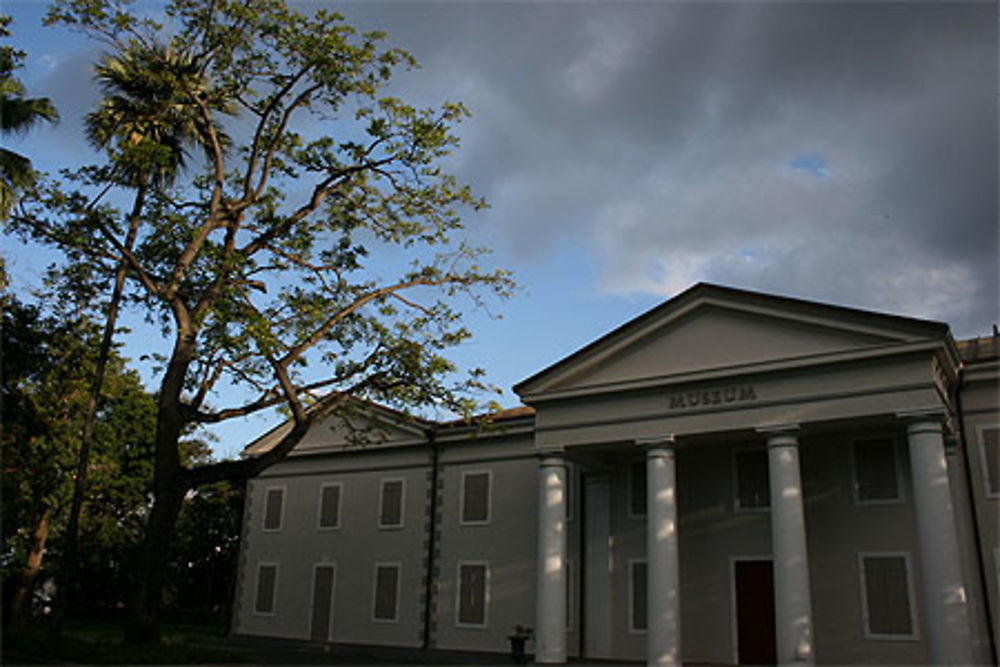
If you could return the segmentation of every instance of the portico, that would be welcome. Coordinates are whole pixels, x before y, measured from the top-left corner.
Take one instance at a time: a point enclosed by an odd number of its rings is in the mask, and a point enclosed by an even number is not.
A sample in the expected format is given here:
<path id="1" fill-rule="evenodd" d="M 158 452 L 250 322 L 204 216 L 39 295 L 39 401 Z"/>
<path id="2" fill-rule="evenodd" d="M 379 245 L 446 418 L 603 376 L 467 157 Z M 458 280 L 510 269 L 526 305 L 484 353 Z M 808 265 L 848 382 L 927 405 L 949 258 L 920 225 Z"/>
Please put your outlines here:
<path id="1" fill-rule="evenodd" d="M 946 386 L 955 364 L 953 344 L 940 325 L 701 285 L 694 288 L 518 385 L 516 392 L 537 410 L 535 441 L 540 452 L 538 530 L 539 548 L 535 636 L 537 663 L 558 664 L 566 661 L 567 562 L 574 547 L 566 541 L 566 461 L 575 461 L 583 474 L 583 616 L 586 621 L 579 651 L 585 657 L 618 657 L 641 641 L 647 665 L 678 665 L 686 661 L 750 661 L 741 655 L 738 605 L 744 592 L 736 563 L 759 562 L 773 577 L 771 598 L 751 607 L 773 606 L 774 660 L 781 664 L 851 661 L 852 656 L 835 653 L 843 637 L 866 636 L 871 643 L 856 661 L 890 661 L 891 651 L 909 651 L 914 660 L 950 664 L 970 662 L 969 625 L 944 452 L 950 406 Z M 623 473 L 640 456 L 644 462 L 645 514 L 632 513 L 636 472 Z M 898 516 L 892 530 L 876 530 L 874 514 Z M 624 603 L 609 582 L 628 579 L 629 599 Z M 898 605 L 880 609 L 874 593 L 886 591 Z"/>

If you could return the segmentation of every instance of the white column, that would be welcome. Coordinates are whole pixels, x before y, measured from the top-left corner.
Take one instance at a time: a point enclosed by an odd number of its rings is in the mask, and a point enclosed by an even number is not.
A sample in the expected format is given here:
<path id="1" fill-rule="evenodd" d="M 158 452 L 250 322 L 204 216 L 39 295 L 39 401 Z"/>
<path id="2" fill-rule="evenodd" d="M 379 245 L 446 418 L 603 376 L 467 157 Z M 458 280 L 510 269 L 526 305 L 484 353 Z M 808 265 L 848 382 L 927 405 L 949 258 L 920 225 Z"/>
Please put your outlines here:
<path id="1" fill-rule="evenodd" d="M 639 443 L 646 445 L 647 470 L 647 594 L 648 619 L 647 640 L 647 664 L 651 666 L 679 666 L 681 662 L 681 619 L 679 577 L 676 485 L 675 454 L 672 438 L 651 443 Z"/>
<path id="2" fill-rule="evenodd" d="M 540 460 L 539 469 L 537 577 L 535 627 L 535 662 L 541 664 L 565 664 L 567 655 L 566 624 L 567 579 L 565 570 L 567 546 L 566 531 L 566 470 L 564 460 L 561 455 L 546 455 Z"/>
<path id="3" fill-rule="evenodd" d="M 907 429 L 919 543 L 924 606 L 931 662 L 935 664 L 959 665 L 971 663 L 971 651 L 967 608 L 961 568 L 941 422 L 937 419 L 925 418 L 910 423 Z"/>
<path id="4" fill-rule="evenodd" d="M 613 607 L 611 551 L 610 547 L 611 525 L 611 487 L 609 475 L 586 475 L 585 492 L 585 524 L 586 546 L 585 599 L 584 603 L 586 624 L 583 636 L 585 641 L 585 658 L 612 658 L 612 611 Z"/>
<path id="5" fill-rule="evenodd" d="M 802 490 L 797 437 L 794 429 L 786 429 L 766 431 L 769 463 L 771 518 L 774 579 L 776 643 L 778 664 L 811 664 L 814 659 L 811 614 L 811 599 Z"/>

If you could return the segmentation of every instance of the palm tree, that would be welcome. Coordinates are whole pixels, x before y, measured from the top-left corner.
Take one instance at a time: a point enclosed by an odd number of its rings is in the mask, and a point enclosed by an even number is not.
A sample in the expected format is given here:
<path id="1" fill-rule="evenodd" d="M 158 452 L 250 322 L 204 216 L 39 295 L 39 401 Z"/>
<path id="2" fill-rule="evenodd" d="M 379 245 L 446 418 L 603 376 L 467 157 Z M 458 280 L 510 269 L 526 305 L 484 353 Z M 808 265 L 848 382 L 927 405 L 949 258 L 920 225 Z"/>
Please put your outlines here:
<path id="1" fill-rule="evenodd" d="M 210 128 L 224 141 L 224 134 L 204 114 L 199 102 L 211 110 L 226 112 L 213 98 L 209 82 L 198 59 L 167 47 L 155 45 L 133 47 L 118 57 L 106 56 L 96 68 L 96 76 L 105 94 L 99 108 L 87 116 L 88 139 L 97 148 L 108 150 L 116 164 L 120 181 L 130 187 L 140 188 L 144 185 L 168 185 L 185 165 L 188 144 L 210 149 Z"/>
<path id="2" fill-rule="evenodd" d="M 42 121 L 55 122 L 59 117 L 49 98 L 24 98 L 24 86 L 12 73 L 21 66 L 24 54 L 5 44 L 0 49 L 0 135 L 7 137 L 26 133 Z M 6 148 L 0 147 L 0 220 L 6 220 L 17 200 L 18 193 L 31 186 L 35 179 L 31 162 L 28 158 Z M 0 37 L 10 37 L 8 26 L 12 20 L 10 16 L 0 16 Z"/>

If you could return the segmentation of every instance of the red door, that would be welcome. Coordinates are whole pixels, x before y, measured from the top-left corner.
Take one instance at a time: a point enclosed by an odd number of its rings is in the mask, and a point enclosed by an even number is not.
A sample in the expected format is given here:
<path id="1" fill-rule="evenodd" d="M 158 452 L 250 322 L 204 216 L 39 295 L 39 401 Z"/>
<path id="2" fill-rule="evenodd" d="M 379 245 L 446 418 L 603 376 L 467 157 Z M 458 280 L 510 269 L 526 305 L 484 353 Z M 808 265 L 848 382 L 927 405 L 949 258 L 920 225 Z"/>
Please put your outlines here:
<path id="1" fill-rule="evenodd" d="M 767 665 L 776 663 L 774 602 L 772 564 L 770 560 L 735 561 L 735 575 L 738 663 L 745 664 Z"/>

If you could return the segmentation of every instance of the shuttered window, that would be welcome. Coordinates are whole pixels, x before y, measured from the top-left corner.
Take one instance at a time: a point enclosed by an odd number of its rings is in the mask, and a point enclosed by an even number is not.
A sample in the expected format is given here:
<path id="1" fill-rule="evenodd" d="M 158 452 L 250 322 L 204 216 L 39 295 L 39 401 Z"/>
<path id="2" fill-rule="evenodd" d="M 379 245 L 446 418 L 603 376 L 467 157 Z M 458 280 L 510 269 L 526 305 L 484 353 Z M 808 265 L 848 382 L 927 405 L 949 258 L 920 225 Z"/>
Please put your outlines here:
<path id="1" fill-rule="evenodd" d="M 377 621 L 398 621 L 398 600 L 401 566 L 397 564 L 377 564 L 375 568 L 374 600 L 373 605 L 373 619 Z"/>
<path id="2" fill-rule="evenodd" d="M 274 613 L 275 605 L 275 597 L 277 581 L 277 564 L 265 564 L 261 563 L 258 567 L 254 608 L 255 613 L 265 615 L 269 615 Z"/>
<path id="3" fill-rule="evenodd" d="M 864 605 L 865 634 L 870 637 L 911 638 L 915 636 L 915 626 L 914 622 L 908 557 L 904 554 L 880 554 L 861 554 L 859 558 L 861 573 L 862 594 Z"/>
<path id="4" fill-rule="evenodd" d="M 633 516 L 640 516 L 647 514 L 647 487 L 646 462 L 643 458 L 630 463 L 629 470 L 629 514 Z"/>
<path id="5" fill-rule="evenodd" d="M 268 531 L 278 531 L 282 528 L 283 507 L 284 487 L 270 487 L 265 490 L 265 502 L 263 522 L 263 530 Z"/>
<path id="6" fill-rule="evenodd" d="M 466 524 L 484 524 L 490 522 L 491 502 L 491 474 L 488 470 L 481 472 L 466 472 L 462 474 L 461 515 L 461 523 Z"/>
<path id="7" fill-rule="evenodd" d="M 629 562 L 629 599 L 630 603 L 629 618 L 629 632 L 645 632 L 648 626 L 647 615 L 647 561 L 633 560 Z"/>
<path id="8" fill-rule="evenodd" d="M 770 507 L 770 496 L 768 466 L 768 455 L 766 449 L 736 451 L 735 456 L 736 480 L 736 505 L 738 509 L 761 509 Z"/>
<path id="9" fill-rule="evenodd" d="M 488 567 L 486 563 L 460 563 L 458 575 L 459 582 L 456 625 L 463 626 L 485 627 L 487 623 Z"/>
<path id="10" fill-rule="evenodd" d="M 403 508 L 404 482 L 401 478 L 391 480 L 382 480 L 380 494 L 379 519 L 379 527 L 386 528 L 401 527 L 403 523 Z"/>
<path id="11" fill-rule="evenodd" d="M 853 450 L 855 469 L 856 498 L 860 502 L 883 502 L 901 499 L 894 443 L 891 438 L 872 438 L 855 441 Z"/>
<path id="12" fill-rule="evenodd" d="M 991 496 L 1000 497 L 1000 428 L 986 428 L 981 431 L 981 445 L 983 464 L 985 471 L 984 475 L 987 488 L 987 494 Z"/>
<path id="13" fill-rule="evenodd" d="M 340 524 L 340 505 L 342 489 L 342 484 L 323 484 L 320 489 L 319 508 L 319 528 L 327 529 L 338 528 Z"/>

